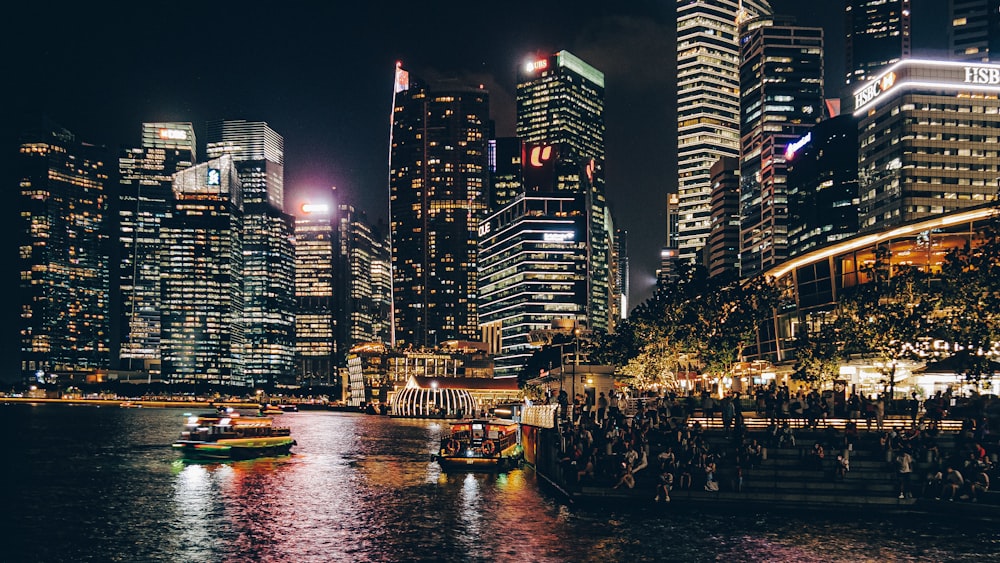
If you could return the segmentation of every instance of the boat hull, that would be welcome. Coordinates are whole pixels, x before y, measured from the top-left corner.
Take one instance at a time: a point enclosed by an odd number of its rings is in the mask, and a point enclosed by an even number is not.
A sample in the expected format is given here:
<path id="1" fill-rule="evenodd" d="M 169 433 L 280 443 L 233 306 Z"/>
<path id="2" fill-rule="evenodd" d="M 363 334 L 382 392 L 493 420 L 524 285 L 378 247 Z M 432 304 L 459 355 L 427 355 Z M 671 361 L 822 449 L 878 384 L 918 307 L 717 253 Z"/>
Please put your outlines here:
<path id="1" fill-rule="evenodd" d="M 512 448 L 498 456 L 489 456 L 473 454 L 457 454 L 451 455 L 444 453 L 436 455 L 435 459 L 444 471 L 505 471 L 518 467 L 523 458 L 523 451 L 519 448 Z"/>
<path id="2" fill-rule="evenodd" d="M 239 460 L 288 455 L 295 442 L 291 437 L 261 437 L 257 438 L 247 438 L 225 439 L 211 442 L 201 441 L 181 440 L 174 443 L 172 447 L 186 459 L 199 460 Z"/>

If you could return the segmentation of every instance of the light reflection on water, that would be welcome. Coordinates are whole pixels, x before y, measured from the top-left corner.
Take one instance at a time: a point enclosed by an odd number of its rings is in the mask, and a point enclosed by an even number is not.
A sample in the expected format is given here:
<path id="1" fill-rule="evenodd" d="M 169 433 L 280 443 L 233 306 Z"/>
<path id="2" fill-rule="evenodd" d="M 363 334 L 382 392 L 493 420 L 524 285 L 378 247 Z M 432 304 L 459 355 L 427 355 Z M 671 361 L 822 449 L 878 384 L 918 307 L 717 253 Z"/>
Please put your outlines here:
<path id="1" fill-rule="evenodd" d="M 178 410 L 0 406 L 0 422 L 10 433 L 2 476 L 7 509 L 0 512 L 0 560 L 7 561 L 518 561 L 932 561 L 999 560 L 1000 542 L 989 526 L 865 514 L 701 513 L 676 507 L 650 506 L 611 510 L 568 508 L 540 487 L 532 470 L 517 470 L 497 475 L 482 473 L 443 473 L 429 457 L 447 427 L 437 421 L 400 420 L 356 414 L 302 411 L 279 416 L 298 442 L 291 456 L 229 463 L 194 463 L 177 460 L 169 445 L 179 431 L 183 414 Z"/>

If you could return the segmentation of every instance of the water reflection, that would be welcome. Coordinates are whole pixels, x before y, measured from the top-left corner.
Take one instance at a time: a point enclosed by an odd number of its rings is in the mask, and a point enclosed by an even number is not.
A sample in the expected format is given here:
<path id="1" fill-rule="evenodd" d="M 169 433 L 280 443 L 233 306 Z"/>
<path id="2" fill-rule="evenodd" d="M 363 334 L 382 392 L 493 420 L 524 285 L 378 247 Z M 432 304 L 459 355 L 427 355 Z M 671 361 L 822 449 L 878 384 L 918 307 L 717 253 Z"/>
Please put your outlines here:
<path id="1" fill-rule="evenodd" d="M 281 416 L 298 443 L 291 456 L 230 463 L 185 463 L 168 446 L 177 436 L 183 417 L 172 409 L 0 408 L 0 423 L 11 431 L 4 468 L 6 510 L 0 512 L 3 561 L 333 561 L 722 561 L 996 561 L 1000 542 L 992 527 L 938 519 L 871 514 L 718 513 L 675 506 L 630 507 L 625 510 L 569 508 L 547 493 L 530 469 L 500 473 L 443 473 L 429 456 L 448 429 L 438 421 L 409 421 L 357 414 L 304 411 Z"/>

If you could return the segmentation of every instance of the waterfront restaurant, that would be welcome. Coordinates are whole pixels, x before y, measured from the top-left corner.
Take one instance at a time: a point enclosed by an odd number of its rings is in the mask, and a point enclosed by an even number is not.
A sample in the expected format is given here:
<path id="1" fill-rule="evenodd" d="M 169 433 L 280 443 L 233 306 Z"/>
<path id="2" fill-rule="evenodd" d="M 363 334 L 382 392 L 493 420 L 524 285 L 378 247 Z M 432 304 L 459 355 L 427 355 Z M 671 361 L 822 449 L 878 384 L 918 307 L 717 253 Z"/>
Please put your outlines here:
<path id="1" fill-rule="evenodd" d="M 980 205 L 921 219 L 872 233 L 864 233 L 788 260 L 764 273 L 775 281 L 792 307 L 782 309 L 771 325 L 758 333 L 757 359 L 767 359 L 777 364 L 789 365 L 794 359 L 793 343 L 801 322 L 818 326 L 833 308 L 843 290 L 869 281 L 865 268 L 875 263 L 876 253 L 883 254 L 888 263 L 890 277 L 899 266 L 912 266 L 924 271 L 937 272 L 950 250 L 980 244 L 982 230 L 999 215 L 995 202 Z M 959 376 L 953 373 L 928 372 L 922 362 L 898 362 L 895 368 L 896 392 L 902 395 L 920 387 L 924 396 L 949 388 L 957 392 L 966 391 Z M 894 368 L 858 358 L 841 366 L 840 377 L 848 383 L 848 388 L 869 394 L 883 391 L 886 374 Z M 995 378 L 988 384 L 997 390 L 1000 378 Z"/>
<path id="2" fill-rule="evenodd" d="M 498 404 L 522 402 L 523 398 L 516 378 L 441 377 L 410 376 L 403 387 L 395 391 L 389 398 L 391 416 L 410 417 L 429 417 L 462 418 L 478 416 Z"/>

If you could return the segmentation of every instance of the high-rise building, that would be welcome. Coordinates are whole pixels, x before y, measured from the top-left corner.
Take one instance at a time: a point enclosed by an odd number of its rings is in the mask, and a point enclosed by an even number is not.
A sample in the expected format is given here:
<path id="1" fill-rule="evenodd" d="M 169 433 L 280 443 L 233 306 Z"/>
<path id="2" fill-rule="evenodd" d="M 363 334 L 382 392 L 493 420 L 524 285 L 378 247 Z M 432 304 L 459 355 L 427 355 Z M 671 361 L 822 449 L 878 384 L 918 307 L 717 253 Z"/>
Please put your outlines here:
<path id="1" fill-rule="evenodd" d="M 119 173 L 117 241 L 117 291 L 113 291 L 113 308 L 118 314 L 119 339 L 112 352 L 117 352 L 120 369 L 145 372 L 152 376 L 160 373 L 160 276 L 161 226 L 164 219 L 173 209 L 172 174 L 195 164 L 196 140 L 192 123 L 142 123 L 142 147 L 123 150 L 119 157 Z"/>
<path id="2" fill-rule="evenodd" d="M 432 88 L 397 65 L 390 136 L 390 207 L 393 289 L 394 345 L 433 346 L 446 340 L 471 340 L 479 337 L 478 316 L 478 258 L 477 235 L 479 223 L 487 207 L 488 141 L 492 135 L 492 124 L 489 118 L 489 96 L 485 89 L 472 87 Z"/>
<path id="3" fill-rule="evenodd" d="M 677 90 L 678 194 L 679 217 L 677 248 L 681 261 L 699 260 L 701 251 L 707 242 L 711 226 L 711 188 L 710 169 L 720 157 L 738 157 L 740 149 L 740 52 L 737 22 L 771 14 L 771 8 L 768 0 L 677 0 Z"/>
<path id="4" fill-rule="evenodd" d="M 857 121 L 850 113 L 819 122 L 805 136 L 786 146 L 785 155 L 789 204 L 788 248 L 790 257 L 797 256 L 851 236 L 858 232 Z"/>
<path id="5" fill-rule="evenodd" d="M 272 386 L 278 383 L 290 383 L 294 378 L 295 319 L 294 284 L 294 218 L 283 211 L 284 194 L 283 185 L 284 146 L 282 137 L 265 123 L 240 120 L 225 120 L 210 122 L 207 129 L 207 151 L 210 159 L 227 153 L 232 156 L 239 173 L 243 194 L 244 303 L 246 350 L 244 362 L 247 377 L 256 384 Z"/>
<path id="6" fill-rule="evenodd" d="M 296 258 L 295 279 L 296 319 L 296 378 L 304 385 L 333 384 L 337 374 L 335 326 L 337 313 L 334 264 L 337 254 L 336 233 L 331 204 L 327 203 L 308 203 L 302 205 L 296 217 Z"/>
<path id="7" fill-rule="evenodd" d="M 678 229 L 680 224 L 679 217 L 679 196 L 675 193 L 668 193 L 666 201 L 665 214 L 666 218 L 665 243 L 661 250 L 660 265 L 656 272 L 657 282 L 657 288 L 662 288 L 676 280 L 679 273 L 679 253 L 678 249 L 679 237 Z"/>
<path id="8" fill-rule="evenodd" d="M 847 0 L 845 4 L 845 83 L 847 87 L 844 91 L 846 102 L 850 102 L 849 92 L 855 86 L 868 81 L 876 73 L 888 65 L 909 57 L 911 53 L 911 23 L 910 0 Z M 853 108 L 851 105 L 845 105 L 845 109 Z"/>
<path id="9" fill-rule="evenodd" d="M 616 282 L 613 294 L 617 296 L 617 305 L 615 309 L 617 313 L 616 318 L 624 320 L 628 317 L 629 310 L 630 274 L 628 243 L 628 229 L 618 228 L 614 237 L 616 253 L 615 251 L 614 269 Z"/>
<path id="10" fill-rule="evenodd" d="M 611 260 L 613 231 L 609 231 L 610 218 L 605 193 L 604 164 L 605 159 L 604 88 L 604 74 L 566 50 L 550 55 L 533 59 L 522 66 L 517 73 L 517 109 L 516 132 L 525 147 L 532 146 L 532 151 L 523 150 L 529 159 L 535 157 L 546 147 L 558 152 L 557 168 L 570 170 L 568 174 L 559 173 L 560 190 L 578 191 L 587 197 L 587 253 L 588 271 L 586 291 L 587 306 L 586 317 L 587 327 L 592 331 L 605 332 L 614 329 L 610 302 L 614 299 Z M 523 155 L 522 168 L 547 169 L 533 165 L 545 159 L 526 162 Z"/>
<path id="11" fill-rule="evenodd" d="M 742 277 L 752 277 L 787 258 L 787 203 L 785 153 L 787 144 L 801 138 L 824 114 L 823 84 L 823 28 L 799 26 L 790 20 L 775 19 L 748 26 L 741 39 L 740 85 L 741 89 L 740 213 L 741 217 L 740 268 Z"/>
<path id="12" fill-rule="evenodd" d="M 177 172 L 173 182 L 174 210 L 161 222 L 161 340 L 162 376 L 170 383 L 192 385 L 206 389 L 216 386 L 251 387 L 254 382 L 245 376 L 243 365 L 244 344 L 242 218 L 242 191 L 238 173 L 231 155 L 225 155 Z"/>
<path id="13" fill-rule="evenodd" d="M 109 275 L 105 225 L 108 203 L 107 151 L 103 148 L 78 141 L 72 133 L 43 119 L 21 134 L 15 166 L 19 189 L 19 204 L 20 336 L 21 373 L 25 380 L 50 382 L 59 377 L 76 378 L 109 366 Z"/>
<path id="14" fill-rule="evenodd" d="M 334 271 L 336 281 L 335 294 L 337 298 L 336 336 L 338 365 L 345 365 L 346 354 L 354 345 L 362 343 L 387 343 L 389 335 L 384 320 L 388 312 L 384 300 L 376 299 L 380 281 L 376 278 L 377 264 L 384 263 L 389 259 L 388 247 L 380 230 L 369 222 L 365 213 L 348 204 L 339 204 L 337 212 L 337 242 L 338 249 Z"/>
<path id="15" fill-rule="evenodd" d="M 740 230 L 740 217 L 739 196 L 740 182 L 739 159 L 730 157 L 721 157 L 710 170 L 712 183 L 711 198 L 711 230 L 709 235 L 707 268 L 710 278 L 729 274 L 737 278 L 739 270 Z"/>
<path id="16" fill-rule="evenodd" d="M 885 69 L 853 93 L 858 121 L 858 164 L 860 203 L 859 231 L 872 231 L 933 215 L 945 213 L 996 199 L 1000 157 L 997 147 L 1000 125 L 1000 65 L 993 64 L 907 59 Z"/>
<path id="17" fill-rule="evenodd" d="M 554 319 L 574 319 L 584 324 L 587 318 L 587 212 L 585 195 L 575 191 L 523 194 L 506 206 L 494 212 L 484 221 L 480 240 L 481 250 L 481 275 L 480 316 L 482 324 L 500 328 L 500 352 L 494 359 L 496 377 L 518 376 L 537 346 L 531 339 L 532 331 L 548 329 Z"/>
<path id="18" fill-rule="evenodd" d="M 996 62 L 1000 52 L 1000 0 L 949 0 L 949 24 L 948 29 L 949 55 L 952 60 L 961 60 L 975 62 L 990 62 L 991 58 Z"/>
<path id="19" fill-rule="evenodd" d="M 521 161 L 522 151 L 520 138 L 512 137 L 489 140 L 489 165 L 490 179 L 489 206 L 490 210 L 495 210 L 508 204 L 519 194 L 523 192 L 523 187 L 521 183 Z"/>

